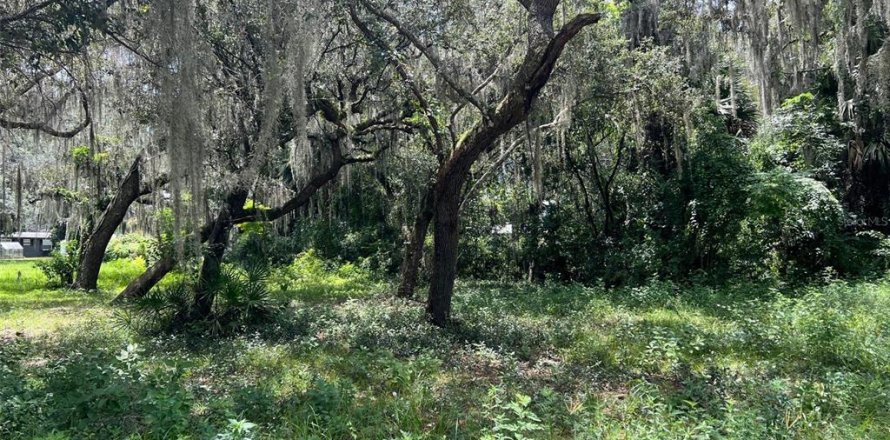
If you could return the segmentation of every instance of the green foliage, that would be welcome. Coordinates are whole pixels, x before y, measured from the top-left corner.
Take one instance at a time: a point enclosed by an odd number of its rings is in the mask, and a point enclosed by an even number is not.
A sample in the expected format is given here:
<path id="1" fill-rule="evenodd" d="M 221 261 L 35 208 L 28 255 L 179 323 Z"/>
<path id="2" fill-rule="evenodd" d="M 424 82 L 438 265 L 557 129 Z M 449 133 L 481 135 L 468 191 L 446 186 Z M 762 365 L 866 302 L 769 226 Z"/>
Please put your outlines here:
<path id="1" fill-rule="evenodd" d="M 257 264 L 264 262 L 272 266 L 288 265 L 300 251 L 301 244 L 298 239 L 292 236 L 283 236 L 269 230 L 266 225 L 259 223 L 253 223 L 241 228 L 239 235 L 227 257 L 234 264 Z"/>
<path id="2" fill-rule="evenodd" d="M 90 160 L 90 150 L 89 146 L 82 145 L 72 148 L 70 154 L 71 158 L 77 166 L 85 166 L 89 164 Z"/>
<path id="3" fill-rule="evenodd" d="M 481 438 L 485 440 L 523 440 L 537 438 L 537 433 L 544 430 L 541 420 L 529 407 L 531 397 L 517 392 L 512 401 L 505 402 L 500 395 L 501 391 L 493 387 L 489 392 L 490 403 L 487 410 L 496 414 L 493 419 L 493 426 L 490 432 L 483 434 Z"/>
<path id="4" fill-rule="evenodd" d="M 671 243 L 668 248 L 678 261 L 679 275 L 684 276 L 700 271 L 706 271 L 715 277 L 725 276 L 734 257 L 731 244 L 737 239 L 743 220 L 748 213 L 748 207 L 742 202 L 749 197 L 750 184 L 755 178 L 740 142 L 714 128 L 700 131 L 696 140 L 697 144 L 687 157 L 688 165 L 687 174 L 679 189 L 678 204 L 685 203 L 681 208 L 683 221 L 683 234 Z"/>
<path id="5" fill-rule="evenodd" d="M 119 317 L 123 325 L 140 333 L 149 334 L 182 330 L 189 328 L 199 331 L 208 331 L 214 334 L 229 334 L 241 332 L 247 327 L 269 322 L 279 307 L 279 303 L 273 299 L 268 287 L 268 269 L 264 266 L 252 266 L 245 269 L 225 266 L 217 279 L 210 283 L 209 288 L 214 297 L 211 315 L 201 322 L 195 322 L 193 318 L 193 310 L 196 294 L 195 289 L 187 279 L 180 278 L 154 288 L 148 294 L 129 303 Z"/>
<path id="6" fill-rule="evenodd" d="M 490 283 L 457 284 L 454 329 L 442 330 L 425 323 L 422 306 L 384 296 L 365 296 L 345 301 L 337 297 L 316 297 L 279 311 L 249 332 L 231 332 L 221 338 L 208 338 L 206 333 L 134 334 L 110 321 L 105 302 L 80 303 L 75 315 L 43 338 L 38 324 L 59 311 L 59 293 L 38 290 L 16 304 L 35 315 L 11 315 L 5 301 L 25 295 L 18 290 L 0 293 L 0 327 L 24 331 L 26 337 L 0 332 L 0 438 L 254 438 L 654 438 L 883 438 L 890 423 L 887 405 L 890 334 L 885 317 L 890 311 L 890 285 L 840 282 L 781 290 L 754 283 L 712 287 L 656 282 L 632 288 Z M 191 303 L 191 291 L 181 290 L 183 308 Z M 238 284 L 261 276 L 240 272 Z M 97 312 L 79 324 L 70 324 L 74 317 L 87 314 Z M 100 283 L 109 284 L 114 273 L 104 270 Z M 0 289 L 10 284 L 0 270 Z M 178 283 L 166 281 L 163 285 L 173 290 Z"/>
<path id="7" fill-rule="evenodd" d="M 257 425 L 246 420 L 230 419 L 227 427 L 226 428 L 226 432 L 217 434 L 214 440 L 253 440 L 254 431 Z"/>
<path id="8" fill-rule="evenodd" d="M 115 236 L 108 244 L 104 258 L 105 262 L 121 259 L 133 259 L 140 258 L 145 261 L 154 261 L 159 253 L 157 240 L 151 237 L 141 234 L 135 233 Z"/>
<path id="9" fill-rule="evenodd" d="M 282 291 L 306 299 L 351 298 L 365 296 L 379 290 L 379 286 L 374 280 L 372 275 L 369 271 L 351 263 L 339 264 L 323 260 L 315 250 L 311 249 L 298 255 L 290 265 L 276 270 L 270 275 L 270 283 Z"/>
<path id="10" fill-rule="evenodd" d="M 254 324 L 268 321 L 272 314 L 276 311 L 278 304 L 274 301 L 268 288 L 268 269 L 264 264 L 243 269 L 237 269 L 230 267 L 225 267 L 220 276 L 211 287 L 215 292 L 214 317 L 215 325 L 219 326 L 224 325 L 231 327 Z"/>
<path id="11" fill-rule="evenodd" d="M 79 192 L 76 192 L 64 187 L 54 187 L 50 191 L 63 200 L 74 204 L 87 203 L 89 200 L 87 196 Z"/>
<path id="12" fill-rule="evenodd" d="M 842 167 L 842 155 L 845 147 L 835 134 L 833 109 L 828 105 L 817 100 L 812 93 L 805 93 L 786 100 L 774 117 L 763 124 L 757 136 L 751 140 L 750 147 L 753 161 L 761 171 L 770 171 L 780 167 L 790 171 L 810 173 L 813 177 L 826 183 L 834 189 L 838 184 Z"/>
<path id="13" fill-rule="evenodd" d="M 844 220 L 843 209 L 839 202 L 823 183 L 810 178 L 780 170 L 760 175 L 750 188 L 749 210 L 736 243 L 740 267 L 752 274 L 763 273 L 766 268 L 772 276 L 803 275 L 835 264 Z"/>
<path id="14" fill-rule="evenodd" d="M 133 301 L 126 306 L 118 316 L 125 327 L 133 330 L 138 333 L 147 334 L 173 330 L 188 316 L 194 301 L 194 293 L 191 286 L 185 280 L 177 280 L 168 284 L 162 284 L 152 289 L 144 296 Z"/>
<path id="15" fill-rule="evenodd" d="M 48 260 L 38 261 L 35 265 L 46 277 L 50 287 L 66 287 L 73 284 L 74 277 L 78 264 L 78 246 L 76 240 L 71 240 L 66 243 L 65 253 L 54 251 Z"/>
<path id="16" fill-rule="evenodd" d="M 143 356 L 143 348 L 137 344 L 124 342 L 121 335 L 92 327 L 75 329 L 64 336 L 57 346 L 47 347 L 49 359 L 41 359 L 34 365 L 23 365 L 27 351 L 36 344 L 22 340 L 1 349 L 4 355 L 0 368 L 0 434 L 5 438 L 38 438 L 53 432 L 68 434 L 63 438 L 77 438 L 82 436 L 119 437 L 141 426 L 155 426 L 159 429 L 147 438 L 160 438 L 185 434 L 192 425 L 188 418 L 191 399 L 180 386 L 181 374 L 165 365 L 158 365 Z"/>

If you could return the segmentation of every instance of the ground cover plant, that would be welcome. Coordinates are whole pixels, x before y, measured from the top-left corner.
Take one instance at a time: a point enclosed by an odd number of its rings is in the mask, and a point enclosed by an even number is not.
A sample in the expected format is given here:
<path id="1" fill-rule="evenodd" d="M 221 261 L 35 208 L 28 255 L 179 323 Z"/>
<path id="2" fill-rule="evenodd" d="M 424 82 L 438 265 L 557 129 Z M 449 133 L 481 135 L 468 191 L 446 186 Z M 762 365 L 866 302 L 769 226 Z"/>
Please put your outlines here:
<path id="1" fill-rule="evenodd" d="M 303 290 L 298 282 L 283 296 L 289 303 L 274 322 L 241 334 L 210 339 L 188 334 L 143 334 L 122 326 L 106 304 L 114 289 L 93 298 L 77 292 L 47 289 L 32 262 L 3 263 L 2 284 L 0 398 L 0 430 L 5 438 L 697 438 L 890 438 L 890 326 L 884 318 L 890 310 L 890 282 L 832 282 L 783 290 L 752 283 L 710 288 L 657 283 L 637 288 L 611 289 L 573 285 L 472 282 L 459 284 L 454 327 L 444 330 L 422 322 L 422 308 L 375 291 L 369 282 L 365 294 L 346 298 L 333 292 L 342 282 L 333 268 L 326 293 L 310 291 L 325 283 L 318 272 Z M 123 284 L 119 272 L 139 273 L 138 263 L 120 261 L 116 270 L 103 272 L 102 285 Z"/>

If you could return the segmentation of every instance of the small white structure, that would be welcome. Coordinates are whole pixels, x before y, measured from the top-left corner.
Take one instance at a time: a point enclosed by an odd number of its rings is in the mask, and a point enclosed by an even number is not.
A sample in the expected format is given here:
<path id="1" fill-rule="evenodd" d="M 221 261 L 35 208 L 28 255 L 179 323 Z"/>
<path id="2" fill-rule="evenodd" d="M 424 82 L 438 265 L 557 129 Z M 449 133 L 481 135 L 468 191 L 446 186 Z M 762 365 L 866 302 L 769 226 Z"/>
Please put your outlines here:
<path id="1" fill-rule="evenodd" d="M 19 242 L 7 241 L 9 242 L 0 242 L 0 259 L 19 259 L 24 258 L 24 249 Z"/>
<path id="2" fill-rule="evenodd" d="M 512 235 L 513 233 L 513 225 L 511 224 L 506 224 L 504 225 L 496 226 L 492 229 L 492 233 L 498 235 Z"/>

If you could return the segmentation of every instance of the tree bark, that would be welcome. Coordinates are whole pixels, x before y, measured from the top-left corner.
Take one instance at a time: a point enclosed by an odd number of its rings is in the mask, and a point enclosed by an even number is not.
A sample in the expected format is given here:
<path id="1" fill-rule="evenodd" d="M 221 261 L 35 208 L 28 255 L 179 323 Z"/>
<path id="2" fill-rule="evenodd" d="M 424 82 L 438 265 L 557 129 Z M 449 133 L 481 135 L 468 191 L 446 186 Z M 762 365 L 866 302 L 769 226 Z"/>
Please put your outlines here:
<path id="1" fill-rule="evenodd" d="M 7 208 L 6 204 L 7 200 L 6 194 L 7 190 L 7 181 L 6 177 L 7 165 L 7 144 L 3 143 L 2 147 L 0 147 L 0 234 L 5 234 L 9 232 L 8 229 L 10 225 L 8 224 Z"/>
<path id="2" fill-rule="evenodd" d="M 412 298 L 418 282 L 419 270 L 420 263 L 422 259 L 426 236 L 434 214 L 433 209 L 433 195 L 428 193 L 424 196 L 423 205 L 415 220 L 410 240 L 405 249 L 405 254 L 400 273 L 401 277 L 401 282 L 397 294 L 400 298 Z"/>
<path id="3" fill-rule="evenodd" d="M 22 199 L 23 195 L 22 182 L 22 166 L 20 162 L 17 169 L 15 194 L 16 196 L 16 232 L 22 233 Z"/>
<path id="4" fill-rule="evenodd" d="M 112 302 L 119 303 L 143 297 L 169 273 L 175 268 L 176 262 L 174 256 L 168 254 L 154 264 L 145 272 L 139 277 L 130 283 Z"/>
<path id="5" fill-rule="evenodd" d="M 427 313 L 431 322 L 440 327 L 444 327 L 450 319 L 451 309 L 451 302 L 456 274 L 459 240 L 459 218 L 461 189 L 466 178 L 465 174 L 452 176 L 445 184 L 444 190 L 436 201 L 435 212 L 434 239 L 434 252 L 430 287 L 427 305 Z"/>
<path id="6" fill-rule="evenodd" d="M 450 318 L 459 242 L 459 228 L 460 194 L 473 165 L 483 153 L 491 150 L 500 137 L 527 119 L 534 101 L 551 77 L 554 68 L 566 45 L 584 28 L 599 21 L 601 16 L 597 14 L 582 14 L 572 20 L 556 35 L 549 39 L 544 37 L 552 33 L 552 23 L 548 26 L 543 23 L 558 2 L 550 0 L 529 0 L 523 3 L 530 11 L 530 46 L 509 90 L 500 102 L 490 120 L 481 121 L 462 138 L 447 161 L 440 167 L 433 187 L 435 220 L 434 231 L 434 259 L 426 313 L 433 324 L 442 327 L 446 325 Z"/>
<path id="7" fill-rule="evenodd" d="M 226 204 L 220 209 L 207 240 L 203 253 L 203 258 L 195 293 L 195 299 L 191 319 L 196 320 L 204 319 L 210 316 L 215 298 L 214 284 L 219 278 L 224 254 L 228 244 L 229 234 L 233 226 L 233 214 L 240 214 L 247 199 L 247 190 L 236 190 L 227 197 Z"/>
<path id="8" fill-rule="evenodd" d="M 88 290 L 95 290 L 97 286 L 97 281 L 107 246 L 115 232 L 122 222 L 131 204 L 143 194 L 140 187 L 140 158 L 137 157 L 120 186 L 118 192 L 106 208 L 93 229 L 80 246 L 77 274 L 73 287 L 77 289 Z"/>

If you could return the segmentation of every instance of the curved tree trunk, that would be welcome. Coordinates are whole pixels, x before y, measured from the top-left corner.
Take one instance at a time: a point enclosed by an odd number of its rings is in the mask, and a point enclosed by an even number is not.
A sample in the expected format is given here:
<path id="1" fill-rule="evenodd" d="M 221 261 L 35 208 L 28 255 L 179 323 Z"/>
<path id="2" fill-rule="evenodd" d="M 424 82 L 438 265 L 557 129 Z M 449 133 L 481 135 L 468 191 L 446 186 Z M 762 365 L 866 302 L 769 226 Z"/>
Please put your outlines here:
<path id="1" fill-rule="evenodd" d="M 140 158 L 137 158 L 134 162 L 115 196 L 106 208 L 96 224 L 80 245 L 79 260 L 74 288 L 86 290 L 95 290 L 97 286 L 97 281 L 107 246 L 115 232 L 122 222 L 131 205 L 142 193 L 140 186 Z"/>
<path id="2" fill-rule="evenodd" d="M 437 326 L 445 326 L 450 318 L 458 252 L 460 199 L 461 191 L 472 167 L 481 155 L 491 150 L 500 137 L 527 119 L 534 101 L 551 77 L 554 68 L 566 45 L 584 28 L 599 21 L 602 16 L 594 14 L 582 14 L 567 23 L 557 35 L 552 36 L 552 13 L 558 1 L 550 0 L 527 0 L 522 3 L 530 11 L 530 23 L 529 48 L 509 90 L 500 102 L 490 120 L 477 123 L 456 146 L 448 160 L 440 167 L 433 187 L 435 220 L 434 233 L 434 257 L 431 282 L 428 296 L 427 311 L 430 321 Z"/>
<path id="3" fill-rule="evenodd" d="M 214 284 L 220 276 L 223 257 L 228 244 L 229 234 L 233 227 L 233 213 L 240 216 L 247 198 L 247 192 L 243 190 L 235 190 L 227 199 L 226 203 L 220 210 L 207 239 L 207 243 L 203 253 L 203 258 L 198 281 L 195 291 L 195 299 L 192 314 L 192 319 L 198 320 L 207 318 L 212 313 L 212 309 L 215 299 Z"/>

